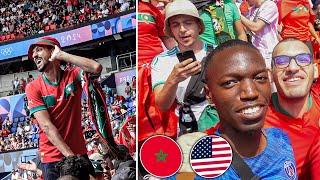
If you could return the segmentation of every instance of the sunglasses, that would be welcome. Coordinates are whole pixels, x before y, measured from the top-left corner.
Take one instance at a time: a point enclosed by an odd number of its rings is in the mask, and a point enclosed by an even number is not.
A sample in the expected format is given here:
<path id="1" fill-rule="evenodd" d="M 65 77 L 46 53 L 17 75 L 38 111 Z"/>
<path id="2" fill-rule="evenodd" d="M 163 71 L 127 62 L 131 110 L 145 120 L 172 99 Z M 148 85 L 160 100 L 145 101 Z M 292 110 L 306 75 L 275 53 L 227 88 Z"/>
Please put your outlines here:
<path id="1" fill-rule="evenodd" d="M 278 68 L 282 68 L 281 69 L 288 67 L 291 62 L 292 59 L 294 59 L 297 65 L 301 66 L 299 67 L 304 67 L 310 65 L 312 61 L 312 59 L 311 54 L 306 53 L 302 53 L 294 56 L 290 56 L 284 55 L 276 56 L 272 58 L 273 60 L 274 65 Z"/>

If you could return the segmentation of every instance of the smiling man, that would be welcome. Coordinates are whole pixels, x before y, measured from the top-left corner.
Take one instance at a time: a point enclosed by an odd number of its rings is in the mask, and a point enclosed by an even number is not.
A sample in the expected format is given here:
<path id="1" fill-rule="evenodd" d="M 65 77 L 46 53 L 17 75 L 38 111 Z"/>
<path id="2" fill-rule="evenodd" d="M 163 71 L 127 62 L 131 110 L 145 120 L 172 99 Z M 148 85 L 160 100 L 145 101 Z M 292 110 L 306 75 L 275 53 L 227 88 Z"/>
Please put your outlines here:
<path id="1" fill-rule="evenodd" d="M 280 42 L 275 48 L 273 52 L 272 65 L 272 72 L 275 84 L 277 89 L 277 93 L 272 94 L 272 102 L 268 111 L 266 120 L 265 127 L 276 127 L 280 128 L 287 133 L 291 141 L 295 157 L 299 179 L 318 179 L 320 176 L 319 166 L 320 168 L 320 147 L 319 126 L 320 114 L 319 97 L 315 93 L 310 91 L 314 77 L 314 72 L 315 68 L 313 58 L 308 46 L 301 41 L 293 38 L 289 38 Z"/>
<path id="2" fill-rule="evenodd" d="M 176 102 L 179 104 L 176 109 L 179 115 L 180 129 L 180 134 L 197 131 L 197 124 L 196 122 L 199 118 L 201 113 L 208 103 L 207 103 L 203 89 L 203 84 L 200 80 L 196 80 L 200 75 L 196 76 L 201 70 L 201 61 L 206 56 L 208 49 L 207 45 L 200 40 L 199 36 L 204 30 L 204 25 L 194 4 L 187 0 L 175 0 L 174 2 L 167 4 L 165 12 L 165 34 L 174 38 L 178 44 L 177 46 L 170 50 L 166 51 L 155 57 L 152 63 L 152 85 L 155 95 L 155 102 L 161 111 L 168 111 Z M 188 51 L 189 50 L 193 50 L 196 61 L 189 57 L 180 62 L 177 57 L 177 53 Z M 187 91 L 187 88 L 191 83 L 193 87 L 199 87 L 198 90 Z M 177 126 L 178 123 L 171 123 Z M 193 83 L 198 81 L 198 84 Z M 178 129 L 176 127 L 172 129 Z"/>
<path id="3" fill-rule="evenodd" d="M 206 84 L 205 88 L 207 96 L 215 105 L 220 118 L 220 124 L 216 127 L 206 132 L 210 134 L 212 133 L 224 137 L 230 144 L 233 150 L 233 155 L 238 154 L 248 166 L 254 175 L 264 179 L 296 179 L 296 172 L 292 148 L 287 136 L 279 129 L 274 128 L 262 129 L 270 98 L 271 92 L 269 77 L 270 75 L 267 70 L 263 57 L 259 52 L 252 44 L 238 40 L 232 40 L 218 46 L 213 52 L 208 55 L 205 66 L 205 78 Z M 214 179 L 243 179 L 243 171 L 238 170 L 234 164 L 234 158 L 231 166 L 225 173 Z M 248 176 L 244 178 L 250 179 Z"/>
<path id="4" fill-rule="evenodd" d="M 43 37 L 29 47 L 28 53 L 29 59 L 33 60 L 41 74 L 38 78 L 28 84 L 26 88 L 26 94 L 28 101 L 28 109 L 30 109 L 30 115 L 34 115 L 40 126 L 39 153 L 40 153 L 44 179 L 49 180 L 56 180 L 60 175 L 59 170 L 54 166 L 64 157 L 82 155 L 86 160 L 90 166 L 87 167 L 90 174 L 94 175 L 94 170 L 86 154 L 87 152 L 81 126 L 81 99 L 82 89 L 81 82 L 83 75 L 83 71 L 96 74 L 100 73 L 102 68 L 100 64 L 90 59 L 74 55 L 61 51 L 60 43 L 54 38 L 50 37 Z M 64 70 L 60 69 L 60 62 L 62 61 L 76 65 L 74 67 L 68 68 Z"/>

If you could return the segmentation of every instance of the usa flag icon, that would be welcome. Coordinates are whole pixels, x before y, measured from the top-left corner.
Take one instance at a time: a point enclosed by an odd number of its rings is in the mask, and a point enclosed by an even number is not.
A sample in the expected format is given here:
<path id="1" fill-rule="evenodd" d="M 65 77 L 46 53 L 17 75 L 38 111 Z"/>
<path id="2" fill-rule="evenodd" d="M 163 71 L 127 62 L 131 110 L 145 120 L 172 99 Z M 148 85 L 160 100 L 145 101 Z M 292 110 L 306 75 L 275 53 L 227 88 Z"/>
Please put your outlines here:
<path id="1" fill-rule="evenodd" d="M 223 138 L 219 136 L 212 135 L 206 136 L 202 138 L 193 146 L 190 156 L 190 160 L 191 166 L 196 173 L 200 176 L 206 178 L 213 178 L 217 177 L 221 175 L 228 169 L 231 164 L 232 160 L 232 149 L 229 143 Z"/>

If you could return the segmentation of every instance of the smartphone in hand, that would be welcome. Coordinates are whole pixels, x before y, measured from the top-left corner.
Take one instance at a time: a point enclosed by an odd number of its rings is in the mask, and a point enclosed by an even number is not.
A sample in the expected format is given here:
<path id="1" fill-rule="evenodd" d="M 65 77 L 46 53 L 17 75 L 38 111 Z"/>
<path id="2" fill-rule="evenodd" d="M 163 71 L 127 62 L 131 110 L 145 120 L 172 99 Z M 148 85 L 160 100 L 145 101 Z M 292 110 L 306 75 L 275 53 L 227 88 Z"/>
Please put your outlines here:
<path id="1" fill-rule="evenodd" d="M 180 52 L 176 54 L 178 59 L 180 63 L 190 58 L 192 58 L 194 62 L 195 60 L 196 62 L 196 58 L 194 53 L 193 50 L 187 50 L 189 51 L 181 52 Z"/>

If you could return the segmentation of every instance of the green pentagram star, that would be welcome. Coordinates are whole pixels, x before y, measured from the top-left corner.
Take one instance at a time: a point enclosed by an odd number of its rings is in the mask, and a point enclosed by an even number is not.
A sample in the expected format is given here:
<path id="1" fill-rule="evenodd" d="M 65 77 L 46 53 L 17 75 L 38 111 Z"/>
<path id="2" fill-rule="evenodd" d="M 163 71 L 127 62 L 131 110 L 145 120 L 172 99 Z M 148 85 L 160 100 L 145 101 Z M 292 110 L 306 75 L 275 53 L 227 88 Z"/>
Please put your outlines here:
<path id="1" fill-rule="evenodd" d="M 160 150 L 157 154 L 156 152 L 155 154 L 157 158 L 157 161 L 165 161 L 167 156 L 168 156 L 168 154 L 163 152 L 161 148 Z"/>

